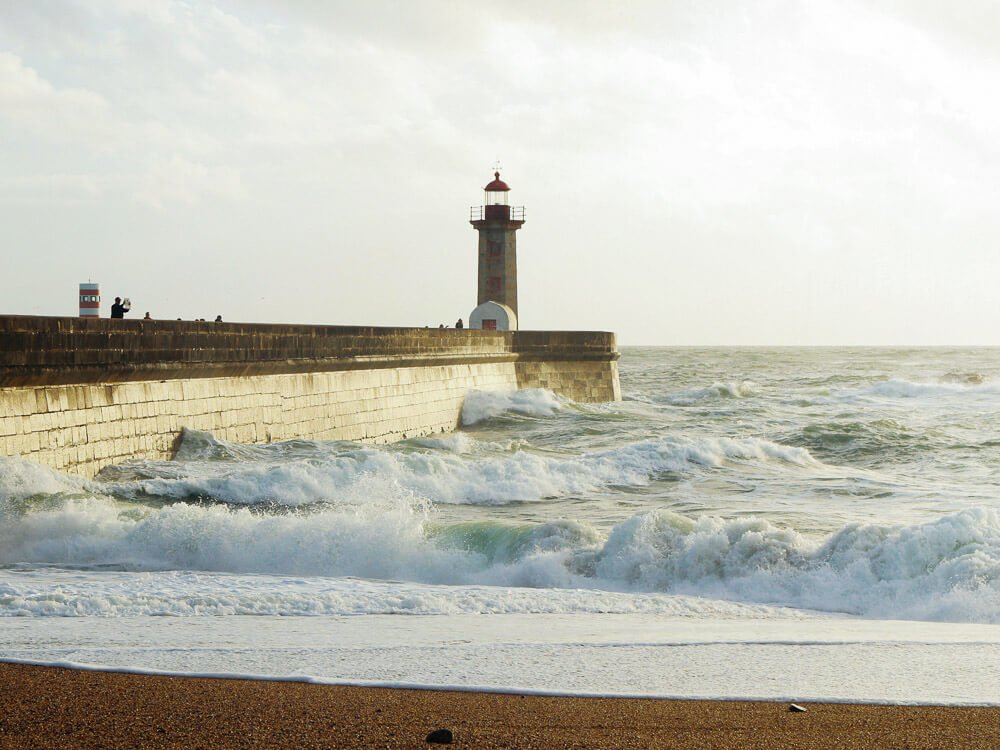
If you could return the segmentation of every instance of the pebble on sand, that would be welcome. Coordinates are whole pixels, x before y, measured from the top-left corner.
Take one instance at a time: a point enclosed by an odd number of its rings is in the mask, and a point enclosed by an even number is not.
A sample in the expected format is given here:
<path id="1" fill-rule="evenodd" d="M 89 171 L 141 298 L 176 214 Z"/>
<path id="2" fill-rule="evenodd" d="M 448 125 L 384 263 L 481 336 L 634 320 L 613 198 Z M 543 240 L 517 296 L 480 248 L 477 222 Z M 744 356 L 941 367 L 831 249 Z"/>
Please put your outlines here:
<path id="1" fill-rule="evenodd" d="M 428 734 L 425 741 L 428 743 L 449 744 L 453 742 L 453 734 L 451 730 L 447 729 L 437 729 Z"/>

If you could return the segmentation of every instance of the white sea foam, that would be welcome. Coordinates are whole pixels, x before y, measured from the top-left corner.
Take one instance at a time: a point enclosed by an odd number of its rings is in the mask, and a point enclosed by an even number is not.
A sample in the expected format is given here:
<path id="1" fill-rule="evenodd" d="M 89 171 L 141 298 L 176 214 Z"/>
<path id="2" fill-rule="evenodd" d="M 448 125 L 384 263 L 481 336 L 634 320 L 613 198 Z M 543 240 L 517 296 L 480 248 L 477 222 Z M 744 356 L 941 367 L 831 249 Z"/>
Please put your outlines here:
<path id="1" fill-rule="evenodd" d="M 14 457 L 0 456 L 0 514 L 2 514 L 4 507 L 10 503 L 38 496 L 80 492 L 87 483 L 82 479 L 61 474 L 47 467 Z"/>
<path id="2" fill-rule="evenodd" d="M 424 616 L 418 627 L 392 614 L 357 617 L 117 617 L 0 618 L 0 658 L 6 661 L 129 672 L 488 691 L 519 693 L 863 702 L 997 705 L 1000 694 L 1000 637 L 991 626 L 872 621 L 837 617 L 747 619 L 633 613 L 573 613 Z"/>
<path id="3" fill-rule="evenodd" d="M 638 515 L 616 527 L 596 559 L 596 573 L 601 579 L 626 581 L 638 589 L 692 593 L 879 617 L 1000 623 L 1000 512 L 989 508 L 959 512 L 933 521 L 907 526 L 850 524 L 822 542 L 759 519 L 722 520 L 703 516 L 695 522 L 672 513 L 652 512 Z"/>
<path id="4" fill-rule="evenodd" d="M 94 572 L 82 570 L 38 571 L 25 568 L 0 573 L 0 616 L 68 617 L 207 616 L 255 615 L 262 616 L 449 615 L 570 614 L 646 614 L 675 617 L 743 619 L 803 619 L 809 616 L 794 610 L 684 596 L 626 594 L 599 590 L 550 590 L 477 585 L 449 586 L 342 578 L 255 576 L 232 574 L 209 575 L 203 572 Z"/>
<path id="5" fill-rule="evenodd" d="M 169 569 L 305 575 L 357 575 L 378 578 L 407 578 L 448 581 L 460 580 L 476 567 L 476 556 L 438 548 L 424 539 L 425 511 L 420 503 L 400 499 L 315 513 L 255 514 L 245 508 L 179 503 L 156 509 L 120 505 L 109 498 L 70 499 L 56 508 L 46 508 L 9 518 L 0 531 L 0 564 L 31 562 L 59 563 L 80 566 L 119 566 L 143 570 Z"/>
<path id="6" fill-rule="evenodd" d="M 453 585 L 482 585 L 675 594 L 884 617 L 1000 623 L 1000 511 L 986 509 L 959 512 L 929 522 L 907 525 L 850 524 L 823 541 L 760 519 L 687 518 L 664 511 L 641 512 L 617 525 L 606 538 L 586 522 L 565 520 L 539 524 L 480 523 L 437 525 L 427 504 L 401 493 L 366 505 L 334 506 L 311 512 L 256 513 L 245 508 L 179 503 L 159 508 L 124 504 L 107 497 L 64 498 L 33 509 L 7 510 L 0 532 L 0 565 L 38 564 L 147 571 L 177 570 L 296 576 L 347 576 Z M 0 600 L 6 614 L 24 613 L 9 590 Z M 56 612 L 78 606 L 49 599 Z M 87 604 L 82 611 L 101 610 L 101 604 Z M 251 605 L 232 603 L 234 610 Z"/>
<path id="7" fill-rule="evenodd" d="M 819 465 L 806 449 L 778 444 L 761 438 L 655 438 L 579 455 L 555 455 L 527 450 L 517 442 L 478 444 L 465 437 L 423 439 L 413 444 L 425 450 L 376 448 L 363 446 L 332 447 L 328 452 L 296 460 L 281 455 L 280 460 L 188 462 L 180 472 L 172 463 L 144 464 L 140 473 L 163 475 L 146 479 L 104 482 L 103 491 L 125 499 L 149 496 L 177 499 L 206 498 L 241 504 L 275 503 L 292 506 L 323 502 L 339 504 L 369 504 L 374 497 L 404 493 L 439 503 L 490 505 L 531 501 L 597 491 L 608 486 L 644 486 L 664 472 L 684 472 L 699 468 L 723 468 L 734 463 L 759 462 L 781 466 L 814 467 Z"/>
<path id="8" fill-rule="evenodd" d="M 469 426 L 506 414 L 512 414 L 533 417 L 549 417 L 554 415 L 570 401 L 545 389 L 524 389 L 513 391 L 472 391 L 466 395 L 462 410 L 462 425 Z"/>

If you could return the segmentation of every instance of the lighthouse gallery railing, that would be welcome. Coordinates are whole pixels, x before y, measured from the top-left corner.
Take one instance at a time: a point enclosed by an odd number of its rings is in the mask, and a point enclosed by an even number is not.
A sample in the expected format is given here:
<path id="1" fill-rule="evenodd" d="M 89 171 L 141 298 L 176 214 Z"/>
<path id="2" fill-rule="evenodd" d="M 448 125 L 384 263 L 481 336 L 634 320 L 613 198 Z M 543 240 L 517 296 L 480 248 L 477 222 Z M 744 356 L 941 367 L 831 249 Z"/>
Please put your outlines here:
<path id="1" fill-rule="evenodd" d="M 487 219 L 487 208 L 497 208 L 494 206 L 472 206 L 470 209 L 470 221 L 481 221 Z M 523 206 L 509 206 L 510 212 L 509 220 L 518 221 L 525 221 L 525 210 Z"/>

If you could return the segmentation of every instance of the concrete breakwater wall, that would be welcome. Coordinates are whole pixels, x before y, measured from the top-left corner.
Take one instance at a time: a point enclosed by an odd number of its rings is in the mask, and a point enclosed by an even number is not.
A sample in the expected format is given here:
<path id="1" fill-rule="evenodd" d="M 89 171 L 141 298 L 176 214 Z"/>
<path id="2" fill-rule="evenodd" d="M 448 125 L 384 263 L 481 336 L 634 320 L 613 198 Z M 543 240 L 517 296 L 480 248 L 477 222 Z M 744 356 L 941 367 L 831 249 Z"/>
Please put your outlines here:
<path id="1" fill-rule="evenodd" d="M 301 438 L 382 443 L 456 429 L 466 392 L 542 387 L 584 403 L 620 399 L 615 334 L 603 332 L 507 332 L 442 329 L 280 325 L 0 316 L 0 455 L 20 456 L 66 471 L 92 476 L 102 467 L 132 457 L 171 458 L 183 428 L 210 431 L 224 440 L 255 443 Z"/>

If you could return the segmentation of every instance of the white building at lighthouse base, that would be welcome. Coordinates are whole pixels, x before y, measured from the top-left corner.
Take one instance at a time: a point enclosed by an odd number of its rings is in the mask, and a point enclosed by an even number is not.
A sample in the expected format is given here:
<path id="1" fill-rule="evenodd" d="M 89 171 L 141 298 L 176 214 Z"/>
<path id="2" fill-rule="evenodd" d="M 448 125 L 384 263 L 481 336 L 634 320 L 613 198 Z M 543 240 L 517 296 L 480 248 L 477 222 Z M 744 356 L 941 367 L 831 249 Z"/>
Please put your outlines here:
<path id="1" fill-rule="evenodd" d="M 469 328 L 480 330 L 514 331 L 518 329 L 517 316 L 509 306 L 493 301 L 488 301 L 478 305 L 469 315 Z"/>

